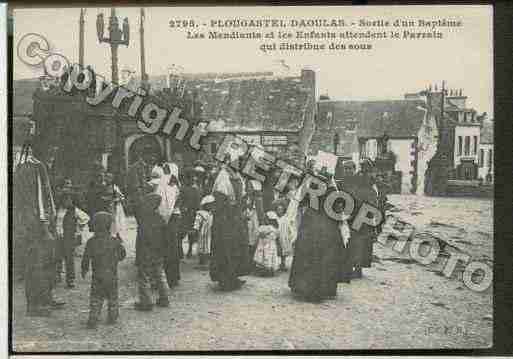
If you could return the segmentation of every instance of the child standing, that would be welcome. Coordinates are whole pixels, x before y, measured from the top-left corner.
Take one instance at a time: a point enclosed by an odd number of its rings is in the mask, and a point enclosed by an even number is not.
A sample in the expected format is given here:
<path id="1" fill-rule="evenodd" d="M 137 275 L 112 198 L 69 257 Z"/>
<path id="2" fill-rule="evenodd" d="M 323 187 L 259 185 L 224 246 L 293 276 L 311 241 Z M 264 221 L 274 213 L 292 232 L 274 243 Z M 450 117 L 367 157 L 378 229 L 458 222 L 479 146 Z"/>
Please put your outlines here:
<path id="1" fill-rule="evenodd" d="M 259 223 L 257 210 L 254 196 L 252 193 L 244 196 L 243 199 L 243 205 L 244 217 L 247 221 L 248 236 L 249 250 L 249 257 L 253 259 L 258 241 L 258 231 Z"/>
<path id="2" fill-rule="evenodd" d="M 83 279 L 89 270 L 90 262 L 92 262 L 92 277 L 90 295 L 90 309 L 87 327 L 91 329 L 96 328 L 104 301 L 107 300 L 108 306 L 108 324 L 114 324 L 117 320 L 119 316 L 118 289 L 118 285 L 117 266 L 119 261 L 123 260 L 126 256 L 126 252 L 120 239 L 113 238 L 110 233 L 112 222 L 112 215 L 107 212 L 99 212 L 94 215 L 92 222 L 92 227 L 95 235 L 89 239 L 86 246 L 81 265 Z"/>
<path id="3" fill-rule="evenodd" d="M 278 220 L 279 235 L 278 242 L 279 246 L 278 250 L 281 261 L 280 264 L 280 271 L 286 271 L 286 258 L 292 254 L 292 230 L 290 221 L 286 211 L 287 205 L 284 201 L 280 201 L 276 206 L 276 213 L 278 217 L 277 222 Z"/>
<path id="4" fill-rule="evenodd" d="M 279 236 L 278 223 L 278 218 L 275 212 L 270 211 L 265 214 L 265 224 L 258 227 L 258 243 L 255 251 L 254 260 L 256 267 L 256 274 L 263 276 L 274 276 L 274 272 L 279 268 L 278 252 L 277 241 Z"/>
<path id="5" fill-rule="evenodd" d="M 102 197 L 108 205 L 109 210 L 113 217 L 113 221 L 111 227 L 111 235 L 119 239 L 123 239 L 126 235 L 125 226 L 126 217 L 123 206 L 123 202 L 125 201 L 125 197 L 119 188 L 114 182 L 114 179 L 112 173 L 105 173 L 105 191 L 103 197 Z"/>
<path id="6" fill-rule="evenodd" d="M 200 205 L 200 210 L 197 211 L 193 227 L 193 231 L 197 233 L 198 241 L 199 265 L 205 265 L 210 255 L 211 243 L 211 233 L 213 218 L 212 210 L 215 199 L 213 195 L 207 195 L 201 200 Z"/>
<path id="7" fill-rule="evenodd" d="M 74 256 L 76 247 L 82 243 L 82 231 L 90 219 L 88 215 L 77 206 L 77 200 L 73 198 L 72 194 L 68 191 L 63 193 L 57 213 L 57 221 L 58 247 L 59 251 L 58 258 L 58 281 L 62 270 L 62 266 L 63 260 L 66 273 L 66 284 L 69 289 L 74 288 L 75 272 Z"/>

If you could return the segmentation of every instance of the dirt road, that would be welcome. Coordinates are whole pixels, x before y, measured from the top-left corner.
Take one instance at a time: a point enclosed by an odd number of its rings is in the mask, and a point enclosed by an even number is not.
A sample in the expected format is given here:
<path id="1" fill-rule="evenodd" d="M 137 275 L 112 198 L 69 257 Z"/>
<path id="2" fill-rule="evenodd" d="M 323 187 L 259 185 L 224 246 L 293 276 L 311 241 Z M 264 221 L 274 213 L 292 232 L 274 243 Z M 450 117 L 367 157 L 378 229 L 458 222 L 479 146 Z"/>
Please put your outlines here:
<path id="1" fill-rule="evenodd" d="M 120 264 L 120 285 L 121 321 L 113 326 L 101 325 L 94 331 L 85 329 L 88 311 L 89 278 L 77 280 L 77 288 L 70 290 L 64 289 L 62 283 L 56 290 L 57 296 L 67 301 L 66 309 L 54 312 L 51 318 L 30 318 L 25 316 L 25 303 L 22 285 L 17 282 L 14 294 L 13 346 L 16 351 L 212 350 L 372 349 L 427 348 L 480 348 L 492 346 L 493 301 L 491 289 L 481 293 L 471 291 L 458 280 L 448 279 L 428 270 L 420 264 L 396 261 L 397 256 L 389 249 L 375 244 L 376 261 L 362 279 L 339 285 L 338 299 L 318 304 L 303 303 L 292 296 L 287 284 L 288 273 L 283 273 L 273 278 L 246 277 L 247 283 L 241 290 L 229 293 L 219 292 L 209 280 L 208 271 L 197 269 L 197 257 L 184 261 L 182 267 L 182 279 L 179 286 L 171 291 L 171 308 L 157 308 L 151 313 L 136 312 L 133 308 L 136 297 L 134 254 L 135 231 L 133 223 L 126 243 L 129 257 Z"/>

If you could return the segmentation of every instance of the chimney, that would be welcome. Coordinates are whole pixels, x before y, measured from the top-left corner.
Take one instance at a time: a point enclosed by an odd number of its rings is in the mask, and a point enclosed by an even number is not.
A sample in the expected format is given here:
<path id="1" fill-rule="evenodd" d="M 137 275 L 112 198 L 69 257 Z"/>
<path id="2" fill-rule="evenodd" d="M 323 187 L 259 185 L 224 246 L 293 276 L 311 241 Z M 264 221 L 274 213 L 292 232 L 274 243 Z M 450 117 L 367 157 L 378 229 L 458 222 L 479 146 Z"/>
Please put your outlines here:
<path id="1" fill-rule="evenodd" d="M 304 85 L 311 90 L 314 95 L 314 101 L 318 100 L 317 99 L 316 88 L 316 74 L 314 70 L 303 68 L 301 71 L 301 80 L 303 84 Z"/>

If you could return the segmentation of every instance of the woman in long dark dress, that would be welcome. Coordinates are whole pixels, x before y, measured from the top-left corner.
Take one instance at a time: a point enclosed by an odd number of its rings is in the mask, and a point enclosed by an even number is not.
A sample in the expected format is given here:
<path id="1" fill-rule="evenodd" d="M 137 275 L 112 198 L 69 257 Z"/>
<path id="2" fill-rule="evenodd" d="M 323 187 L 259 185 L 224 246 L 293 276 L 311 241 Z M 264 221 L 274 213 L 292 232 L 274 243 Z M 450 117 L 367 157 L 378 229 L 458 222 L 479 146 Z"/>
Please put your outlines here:
<path id="1" fill-rule="evenodd" d="M 298 236 L 295 245 L 294 255 L 289 280 L 289 286 L 293 292 L 308 301 L 317 302 L 336 297 L 338 282 L 342 281 L 343 266 L 346 253 L 339 228 L 339 222 L 332 219 L 323 211 L 324 196 L 320 202 L 320 210 L 316 210 L 304 205 L 300 207 L 300 219 Z"/>
<path id="2" fill-rule="evenodd" d="M 212 256 L 210 264 L 210 276 L 213 282 L 219 282 L 221 290 L 234 290 L 240 288 L 244 282 L 237 277 L 248 274 L 249 270 L 248 240 L 247 227 L 244 222 L 242 206 L 241 202 L 244 191 L 244 185 L 242 179 L 238 175 L 224 167 L 219 173 L 213 187 L 213 195 L 215 199 L 215 204 L 213 213 L 212 238 L 212 242 L 211 246 Z"/>
<path id="3" fill-rule="evenodd" d="M 375 228 L 363 224 L 358 231 L 351 228 L 351 237 L 349 241 L 349 254 L 353 269 L 353 278 L 360 278 L 362 275 L 362 269 L 371 267 L 373 252 L 373 242 L 375 235 Z M 345 176 L 341 182 L 341 186 L 346 192 L 350 193 L 355 200 L 355 209 L 358 209 L 364 202 L 377 207 L 377 195 L 372 186 L 371 180 L 366 175 L 358 174 L 351 176 Z M 355 210 L 352 216 L 349 220 L 350 224 L 353 220 L 358 211 Z"/>

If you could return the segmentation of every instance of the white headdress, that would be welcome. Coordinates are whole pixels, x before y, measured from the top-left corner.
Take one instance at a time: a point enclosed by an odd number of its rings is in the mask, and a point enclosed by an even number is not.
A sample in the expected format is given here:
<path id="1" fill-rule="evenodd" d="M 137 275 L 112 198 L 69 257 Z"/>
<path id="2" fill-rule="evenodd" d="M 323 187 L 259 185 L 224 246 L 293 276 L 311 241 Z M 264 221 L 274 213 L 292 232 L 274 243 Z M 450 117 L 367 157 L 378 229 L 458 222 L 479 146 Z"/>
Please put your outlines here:
<path id="1" fill-rule="evenodd" d="M 278 220 L 278 218 L 277 214 L 273 211 L 270 211 L 266 212 L 266 215 L 269 219 Z"/>
<path id="2" fill-rule="evenodd" d="M 213 186 L 212 191 L 213 192 L 219 192 L 224 194 L 230 198 L 232 200 L 236 199 L 235 198 L 235 192 L 232 184 L 230 180 L 230 176 L 227 170 L 223 167 L 219 172 Z"/>
<path id="3" fill-rule="evenodd" d="M 164 173 L 163 177 L 163 181 L 167 184 L 168 184 L 171 177 L 171 176 L 175 176 L 178 182 L 179 187 L 180 186 L 179 175 L 179 170 L 178 166 L 174 163 L 170 162 L 168 162 L 164 165 L 166 166 L 166 164 L 170 171 L 169 175 Z"/>
<path id="4" fill-rule="evenodd" d="M 201 201 L 200 205 L 202 205 L 215 202 L 215 199 L 213 195 L 208 195 L 204 197 L 203 198 Z"/>

